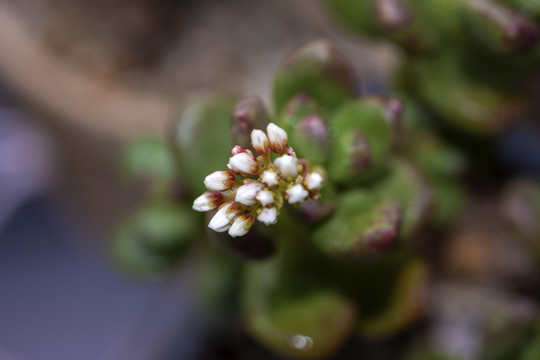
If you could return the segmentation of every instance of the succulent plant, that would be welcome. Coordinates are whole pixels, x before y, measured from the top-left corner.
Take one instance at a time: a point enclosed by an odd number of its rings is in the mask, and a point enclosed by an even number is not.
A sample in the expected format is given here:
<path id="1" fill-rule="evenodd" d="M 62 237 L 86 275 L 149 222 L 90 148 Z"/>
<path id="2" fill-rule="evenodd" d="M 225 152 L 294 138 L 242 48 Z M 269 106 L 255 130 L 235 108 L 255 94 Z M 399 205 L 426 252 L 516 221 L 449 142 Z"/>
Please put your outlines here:
<path id="1" fill-rule="evenodd" d="M 319 358 L 335 353 L 354 333 L 369 338 L 386 337 L 405 329 L 421 315 L 428 285 L 428 269 L 425 262 L 414 249 L 415 240 L 425 224 L 446 224 L 460 211 L 455 199 L 445 199 L 437 188 L 454 188 L 464 164 L 459 154 L 446 146 L 425 126 L 419 133 L 414 108 L 406 109 L 403 102 L 393 98 L 377 96 L 358 96 L 354 74 L 344 57 L 324 39 L 303 45 L 286 58 L 277 72 L 273 86 L 274 112 L 267 111 L 262 101 L 254 96 L 240 100 L 217 98 L 190 105 L 184 109 L 161 143 L 135 142 L 128 151 L 127 162 L 133 175 L 150 179 L 152 199 L 141 212 L 151 220 L 142 221 L 139 213 L 127 223 L 132 225 L 115 240 L 117 256 L 128 271 L 150 276 L 172 269 L 182 251 L 189 247 L 205 248 L 211 262 L 228 254 L 239 260 L 234 265 L 220 260 L 215 277 L 233 279 L 240 265 L 240 314 L 250 335 L 263 345 L 278 353 L 301 358 Z M 220 290 L 206 289 L 206 295 L 219 296 Z M 169 149 L 168 161 L 160 160 Z M 164 216 L 158 222 L 153 216 Z M 207 214 L 202 216 L 190 208 Z M 416 141 L 417 137 L 431 141 Z"/>
<path id="2" fill-rule="evenodd" d="M 500 134 L 517 121 L 521 120 L 531 105 L 527 89 L 538 73 L 537 61 L 540 53 L 538 43 L 540 36 L 540 9 L 538 1 L 516 0 L 503 1 L 489 0 L 324 0 L 332 14 L 351 31 L 376 39 L 387 39 L 398 45 L 403 51 L 403 62 L 396 78 L 398 88 L 430 111 L 436 118 L 453 127 L 476 135 L 491 136 Z"/>

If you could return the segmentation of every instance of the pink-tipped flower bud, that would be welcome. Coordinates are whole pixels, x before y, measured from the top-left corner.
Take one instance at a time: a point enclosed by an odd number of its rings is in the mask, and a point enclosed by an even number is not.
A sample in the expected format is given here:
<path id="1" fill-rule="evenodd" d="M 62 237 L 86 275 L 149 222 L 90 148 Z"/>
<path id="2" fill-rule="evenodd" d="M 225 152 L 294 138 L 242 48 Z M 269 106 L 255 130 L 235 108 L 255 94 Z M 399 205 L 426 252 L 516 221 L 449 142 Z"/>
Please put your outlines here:
<path id="1" fill-rule="evenodd" d="M 273 191 L 266 190 L 262 190 L 257 194 L 256 198 L 259 203 L 263 206 L 267 206 L 274 203 L 275 199 L 275 195 Z"/>
<path id="2" fill-rule="evenodd" d="M 298 166 L 298 159 L 294 156 L 286 155 L 282 155 L 282 156 L 274 160 L 274 164 L 279 172 L 283 179 L 295 179 L 298 175 L 297 164 Z"/>
<path id="3" fill-rule="evenodd" d="M 287 152 L 286 150 L 286 154 L 292 156 L 296 156 L 296 154 L 293 148 L 292 147 L 288 147 Z"/>
<path id="4" fill-rule="evenodd" d="M 278 186 L 279 184 L 279 177 L 277 173 L 273 171 L 267 171 L 269 170 L 265 171 L 261 174 L 261 180 L 264 184 L 270 188 L 274 188 Z"/>
<path id="5" fill-rule="evenodd" d="M 246 235 L 251 228 L 254 224 L 255 220 L 251 215 L 243 213 L 239 215 L 234 219 L 230 228 L 229 229 L 229 235 L 232 237 L 237 237 Z"/>
<path id="6" fill-rule="evenodd" d="M 217 212 L 213 217 L 209 223 L 208 227 L 217 232 L 223 232 L 227 231 L 230 227 L 231 222 L 235 217 L 241 213 L 241 209 L 239 204 L 233 201 L 231 201 L 222 205 Z"/>
<path id="7" fill-rule="evenodd" d="M 205 177 L 204 183 L 206 187 L 209 191 L 225 191 L 230 189 L 234 185 L 236 180 L 234 174 L 228 171 L 216 171 Z"/>
<path id="8" fill-rule="evenodd" d="M 223 203 L 224 197 L 220 192 L 206 192 L 195 199 L 192 208 L 196 211 L 205 212 L 213 210 L 219 207 Z"/>
<path id="9" fill-rule="evenodd" d="M 310 191 L 318 191 L 321 189 L 324 182 L 324 177 L 320 174 L 317 172 L 312 172 L 306 176 L 303 183 L 306 188 Z"/>
<path id="10" fill-rule="evenodd" d="M 307 190 L 301 185 L 297 184 L 286 190 L 286 194 L 288 195 L 288 202 L 291 204 L 295 204 L 304 202 L 307 198 L 309 194 Z"/>
<path id="11" fill-rule="evenodd" d="M 227 165 L 230 170 L 236 173 L 240 174 L 244 176 L 252 176 L 259 172 L 259 165 L 255 157 L 245 152 L 241 152 L 234 155 L 229 159 L 229 164 Z"/>
<path id="12" fill-rule="evenodd" d="M 247 151 L 242 147 L 238 145 L 235 145 L 231 151 L 231 155 L 233 155 L 233 156 L 240 153 L 246 153 Z"/>
<path id="13" fill-rule="evenodd" d="M 258 215 L 257 219 L 266 225 L 275 224 L 277 221 L 277 210 L 274 206 L 270 208 L 263 208 L 261 213 Z"/>
<path id="14" fill-rule="evenodd" d="M 265 155 L 269 153 L 271 149 L 270 148 L 270 144 L 269 140 L 267 136 L 262 130 L 256 129 L 251 132 L 251 143 L 253 148 L 261 155 Z"/>
<path id="15" fill-rule="evenodd" d="M 271 150 L 275 153 L 279 154 L 283 154 L 287 152 L 288 146 L 288 140 L 287 133 L 281 128 L 274 123 L 270 123 L 267 127 L 267 131 L 268 137 L 270 144 Z"/>
<path id="16" fill-rule="evenodd" d="M 251 181 L 243 185 L 238 188 L 236 194 L 235 201 L 247 206 L 252 206 L 256 204 L 256 197 L 259 192 L 264 188 L 264 185 L 255 181 Z"/>

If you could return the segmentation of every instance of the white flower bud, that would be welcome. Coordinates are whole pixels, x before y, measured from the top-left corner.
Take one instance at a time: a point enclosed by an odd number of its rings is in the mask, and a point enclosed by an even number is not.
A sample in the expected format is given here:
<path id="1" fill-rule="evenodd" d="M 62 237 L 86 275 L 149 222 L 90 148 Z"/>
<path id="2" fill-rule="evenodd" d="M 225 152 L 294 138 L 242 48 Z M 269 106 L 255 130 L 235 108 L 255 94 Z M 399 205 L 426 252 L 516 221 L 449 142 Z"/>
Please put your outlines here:
<path id="1" fill-rule="evenodd" d="M 305 201 L 309 194 L 307 190 L 301 185 L 297 184 L 286 190 L 286 194 L 288 195 L 288 202 L 291 204 L 301 203 L 301 202 Z"/>
<path id="2" fill-rule="evenodd" d="M 295 179 L 298 175 L 297 164 L 298 166 L 298 159 L 294 156 L 286 155 L 282 155 L 282 156 L 274 160 L 274 164 L 278 170 L 282 178 L 287 179 Z"/>
<path id="3" fill-rule="evenodd" d="M 208 227 L 217 232 L 222 232 L 227 231 L 230 227 L 230 223 L 235 217 L 241 213 L 241 209 L 239 204 L 233 201 L 230 201 L 220 207 L 209 223 Z"/>
<path id="4" fill-rule="evenodd" d="M 192 208 L 197 211 L 204 212 L 210 211 L 215 209 L 219 207 L 223 202 L 224 196 L 219 192 L 206 192 L 200 196 L 196 199 L 194 201 Z"/>
<path id="5" fill-rule="evenodd" d="M 278 154 L 283 154 L 287 152 L 288 146 L 288 140 L 287 133 L 281 128 L 274 123 L 270 123 L 267 127 L 267 132 L 270 145 L 272 151 Z"/>
<path id="6" fill-rule="evenodd" d="M 264 184 L 270 188 L 273 188 L 279 185 L 279 178 L 277 173 L 273 171 L 267 171 L 269 170 L 265 171 L 261 174 L 261 180 Z"/>
<path id="7" fill-rule="evenodd" d="M 251 176 L 256 174 L 259 170 L 259 165 L 256 160 L 255 157 L 245 152 L 241 152 L 232 156 L 229 160 L 228 168 L 232 171 L 240 174 L 244 176 Z"/>
<path id="8" fill-rule="evenodd" d="M 251 215 L 247 214 L 239 214 L 233 221 L 231 226 L 229 230 L 229 235 L 233 237 L 243 236 L 247 234 L 247 233 L 254 224 L 254 219 Z"/>
<path id="9" fill-rule="evenodd" d="M 261 155 L 265 155 L 269 153 L 271 149 L 270 148 L 270 143 L 267 136 L 262 130 L 256 129 L 251 132 L 251 139 L 253 148 Z"/>
<path id="10" fill-rule="evenodd" d="M 266 225 L 275 224 L 277 221 L 277 210 L 274 206 L 270 208 L 263 208 L 261 213 L 258 215 L 257 219 Z"/>
<path id="11" fill-rule="evenodd" d="M 248 206 L 252 206 L 256 204 L 256 197 L 259 192 L 264 188 L 264 185 L 255 181 L 251 181 L 243 185 L 238 188 L 236 194 L 235 201 Z"/>
<path id="12" fill-rule="evenodd" d="M 231 155 L 233 155 L 233 156 L 240 153 L 246 153 L 247 151 L 245 149 L 238 145 L 235 145 L 231 151 Z"/>
<path id="13" fill-rule="evenodd" d="M 206 187 L 209 191 L 225 191 L 229 189 L 234 185 L 236 180 L 234 174 L 228 171 L 216 171 L 205 177 L 204 183 Z"/>
<path id="14" fill-rule="evenodd" d="M 309 174 L 305 177 L 304 183 L 305 187 L 310 191 L 317 191 L 321 189 L 323 184 L 324 180 L 323 176 L 317 172 L 313 172 Z"/>
<path id="15" fill-rule="evenodd" d="M 275 196 L 274 192 L 267 190 L 262 190 L 257 194 L 256 198 L 262 206 L 266 206 L 272 204 L 275 200 Z"/>

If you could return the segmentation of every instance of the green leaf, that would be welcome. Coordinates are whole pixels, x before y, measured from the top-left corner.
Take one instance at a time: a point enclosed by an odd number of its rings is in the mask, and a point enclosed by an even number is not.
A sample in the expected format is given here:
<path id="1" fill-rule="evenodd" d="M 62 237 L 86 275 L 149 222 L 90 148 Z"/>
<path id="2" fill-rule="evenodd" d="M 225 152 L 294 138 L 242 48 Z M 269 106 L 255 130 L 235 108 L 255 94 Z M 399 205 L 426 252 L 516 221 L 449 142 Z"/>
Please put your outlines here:
<path id="1" fill-rule="evenodd" d="M 187 206 L 162 200 L 156 200 L 146 204 L 130 219 L 120 226 L 113 240 L 113 253 L 120 266 L 127 271 L 136 275 L 151 276 L 167 271 L 175 265 L 188 250 L 193 240 L 201 235 L 202 219 Z"/>
<path id="2" fill-rule="evenodd" d="M 328 168 L 328 173 L 331 180 L 340 183 L 353 184 L 372 179 L 380 174 L 386 167 L 391 155 L 393 142 L 395 135 L 395 125 L 388 116 L 386 105 L 377 99 L 360 99 L 342 106 L 329 121 L 329 130 L 332 137 L 332 146 Z"/>
<path id="3" fill-rule="evenodd" d="M 489 46 L 494 50 L 501 52 L 510 52 L 527 49 L 536 44 L 539 36 L 539 30 L 535 23 L 534 23 L 513 9 L 504 4 L 500 4 L 495 1 L 485 0 L 467 0 L 463 2 L 463 11 L 466 24 L 470 27 L 471 31 L 478 39 L 478 43 L 484 46 Z"/>
<path id="4" fill-rule="evenodd" d="M 343 194 L 335 213 L 329 221 L 321 226 L 314 234 L 314 240 L 318 247 L 329 254 L 345 258 L 362 259 L 368 256 L 384 254 L 390 251 L 394 246 L 399 236 L 402 217 L 402 208 L 395 200 L 385 199 L 368 191 L 360 190 L 354 190 Z"/>
<path id="5" fill-rule="evenodd" d="M 284 60 L 275 77 L 273 88 L 273 96 L 276 113 L 280 113 L 288 102 L 299 93 L 306 93 L 321 105 L 334 108 L 355 95 L 355 78 L 350 66 L 327 40 L 317 40 L 304 45 L 293 52 Z"/>
<path id="6" fill-rule="evenodd" d="M 365 314 L 368 316 L 360 319 L 359 330 L 362 335 L 373 338 L 390 336 L 406 328 L 419 318 L 427 301 L 426 294 L 427 296 L 428 269 L 422 261 L 414 260 L 406 264 L 400 271 L 397 277 L 393 283 L 390 297 L 386 299 L 386 306 L 380 311 L 373 314 Z"/>
<path id="7" fill-rule="evenodd" d="M 408 68 L 412 70 L 416 88 L 420 96 L 434 112 L 449 124 L 457 128 L 477 135 L 490 136 L 499 134 L 516 121 L 521 115 L 525 106 L 524 98 L 518 93 L 512 92 L 513 86 L 508 83 L 500 86 L 496 84 L 496 79 L 488 82 L 474 76 L 474 74 L 465 72 L 465 66 L 456 58 L 451 55 L 447 55 L 427 60 L 417 60 Z"/>
<path id="8" fill-rule="evenodd" d="M 379 181 L 372 190 L 384 198 L 396 200 L 401 207 L 403 214 L 403 219 L 401 227 L 401 239 L 406 240 L 410 239 L 429 219 L 432 213 L 434 199 L 433 192 L 429 184 L 416 168 L 409 163 L 404 161 L 400 160 L 393 162 L 387 175 Z"/>
<path id="9" fill-rule="evenodd" d="M 156 138 L 140 138 L 128 144 L 123 153 L 123 168 L 128 177 L 132 179 L 140 179 L 149 181 L 155 191 L 162 194 L 172 182 L 176 174 L 174 162 L 166 143 L 162 139 Z"/>
<path id="10" fill-rule="evenodd" d="M 229 159 L 232 146 L 230 137 L 232 124 L 232 113 L 234 106 L 234 100 L 227 98 L 217 98 L 190 105 L 184 109 L 174 127 L 172 139 L 181 172 L 181 175 L 195 195 L 199 195 L 205 191 L 203 180 L 209 174 L 218 170 L 225 170 Z"/>
<path id="11" fill-rule="evenodd" d="M 352 303 L 343 297 L 335 293 L 323 290 L 305 295 L 301 297 L 288 299 L 274 304 L 269 308 L 259 312 L 251 312 L 246 319 L 249 333 L 261 343 L 275 352 L 297 358 L 321 358 L 332 354 L 340 348 L 349 335 L 356 318 L 356 312 Z"/>

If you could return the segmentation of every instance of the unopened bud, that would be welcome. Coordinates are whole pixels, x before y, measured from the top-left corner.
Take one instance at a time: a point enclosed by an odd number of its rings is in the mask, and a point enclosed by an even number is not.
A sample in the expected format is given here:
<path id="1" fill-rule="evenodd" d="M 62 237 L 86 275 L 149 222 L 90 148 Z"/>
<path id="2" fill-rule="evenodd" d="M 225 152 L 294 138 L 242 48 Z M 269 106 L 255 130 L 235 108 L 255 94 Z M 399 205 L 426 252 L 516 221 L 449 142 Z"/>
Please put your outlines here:
<path id="1" fill-rule="evenodd" d="M 229 189 L 234 185 L 236 180 L 234 174 L 228 171 L 215 171 L 207 176 L 204 181 L 206 188 L 210 191 L 225 191 Z"/>
<path id="2" fill-rule="evenodd" d="M 233 201 L 231 201 L 221 206 L 217 212 L 213 217 L 209 223 L 208 227 L 217 232 L 223 232 L 227 231 L 230 227 L 230 223 L 235 217 L 241 213 L 240 205 Z"/>
<path id="3" fill-rule="evenodd" d="M 231 155 L 233 155 L 233 156 L 240 153 L 246 153 L 247 151 L 242 147 L 238 145 L 235 145 L 231 151 Z"/>
<path id="4" fill-rule="evenodd" d="M 274 206 L 270 208 L 263 208 L 261 213 L 258 215 L 257 219 L 266 225 L 275 224 L 277 221 L 277 210 Z"/>
<path id="5" fill-rule="evenodd" d="M 234 219 L 230 228 L 229 229 L 229 235 L 233 237 L 243 236 L 246 235 L 251 228 L 254 224 L 254 219 L 251 215 L 247 214 L 240 214 Z"/>
<path id="6" fill-rule="evenodd" d="M 251 139 L 252 147 L 261 155 L 265 155 L 269 153 L 271 149 L 270 148 L 270 144 L 269 140 L 267 136 L 262 130 L 256 129 L 252 131 L 251 135 Z"/>
<path id="7" fill-rule="evenodd" d="M 195 199 L 192 208 L 196 211 L 205 212 L 213 210 L 219 207 L 223 202 L 224 196 L 219 192 L 206 192 Z"/>
<path id="8" fill-rule="evenodd" d="M 306 200 L 309 194 L 307 190 L 301 185 L 297 184 L 286 190 L 286 194 L 288 195 L 288 202 L 291 204 L 301 203 Z"/>
<path id="9" fill-rule="evenodd" d="M 297 167 L 298 163 L 298 159 L 294 156 L 288 155 L 284 155 L 274 160 L 274 164 L 279 172 L 282 178 L 287 179 L 291 178 L 294 179 L 298 176 L 298 171 Z"/>
<path id="10" fill-rule="evenodd" d="M 320 174 L 316 172 L 312 172 L 305 177 L 304 182 L 305 187 L 310 191 L 319 191 L 322 187 L 324 180 L 323 176 Z"/>
<path id="11" fill-rule="evenodd" d="M 275 153 L 279 154 L 283 154 L 287 152 L 288 146 L 288 140 L 287 133 L 281 128 L 274 123 L 270 123 L 267 127 L 267 132 L 270 143 L 271 150 Z"/>
<path id="12" fill-rule="evenodd" d="M 278 187 L 279 183 L 279 177 L 277 173 L 273 171 L 267 171 L 269 170 L 265 171 L 261 174 L 261 180 L 264 184 L 270 188 Z"/>
<path id="13" fill-rule="evenodd" d="M 256 198 L 258 194 L 264 187 L 261 183 L 255 181 L 251 181 L 239 187 L 236 193 L 235 201 L 247 206 L 252 206 L 256 204 Z"/>
<path id="14" fill-rule="evenodd" d="M 267 190 L 262 190 L 257 194 L 256 198 L 262 206 L 267 206 L 275 202 L 275 196 L 274 192 Z"/>
<path id="15" fill-rule="evenodd" d="M 229 160 L 228 168 L 232 171 L 240 174 L 244 176 L 252 176 L 256 174 L 259 170 L 259 165 L 254 156 L 251 155 L 245 152 L 234 154 Z"/>

